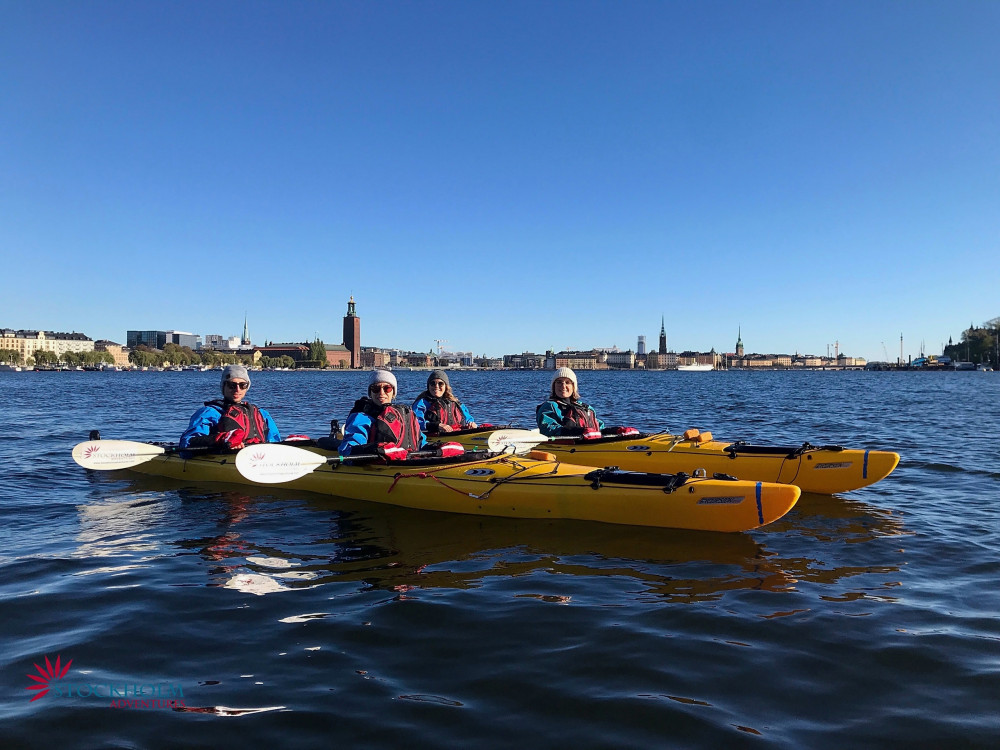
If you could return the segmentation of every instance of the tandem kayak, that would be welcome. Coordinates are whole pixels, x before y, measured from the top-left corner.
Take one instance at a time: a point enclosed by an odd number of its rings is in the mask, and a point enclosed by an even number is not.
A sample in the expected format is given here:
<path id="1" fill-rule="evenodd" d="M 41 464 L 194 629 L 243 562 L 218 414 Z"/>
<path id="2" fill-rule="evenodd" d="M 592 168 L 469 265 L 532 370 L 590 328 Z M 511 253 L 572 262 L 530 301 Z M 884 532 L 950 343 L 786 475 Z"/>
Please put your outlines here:
<path id="1" fill-rule="evenodd" d="M 109 469 L 121 466 L 140 473 L 195 482 L 221 482 L 260 486 L 260 482 L 282 481 L 282 486 L 298 490 L 427 510 L 516 518 L 572 519 L 641 526 L 732 532 L 752 530 L 781 518 L 796 504 L 801 491 L 792 485 L 670 474 L 651 474 L 568 464 L 541 450 L 522 455 L 477 452 L 449 458 L 426 458 L 389 462 L 343 458 L 313 446 L 303 448 L 280 444 L 251 445 L 238 454 L 191 454 L 186 458 L 171 448 L 124 441 L 94 441 L 78 444 L 73 457 L 84 467 Z M 277 476 L 283 467 L 299 468 L 308 464 L 307 474 L 285 481 L 281 478 L 247 479 L 253 477 Z M 147 454 L 128 461 L 129 446 L 147 447 Z M 99 459 L 102 451 L 112 459 Z M 292 471 L 289 478 L 303 472 Z"/>
<path id="2" fill-rule="evenodd" d="M 546 438 L 536 431 L 518 430 L 466 431 L 449 438 L 471 447 L 492 445 L 526 449 L 535 445 L 564 461 L 595 467 L 616 466 L 629 471 L 667 473 L 703 471 L 709 475 L 723 473 L 744 480 L 794 484 L 804 492 L 823 494 L 837 494 L 869 486 L 887 477 L 898 465 L 901 456 L 895 452 L 844 448 L 839 446 L 816 446 L 806 443 L 799 446 L 765 446 L 713 440 L 711 434 L 691 430 L 682 435 L 641 433 L 628 436 L 608 436 L 590 440 L 579 438 Z"/>

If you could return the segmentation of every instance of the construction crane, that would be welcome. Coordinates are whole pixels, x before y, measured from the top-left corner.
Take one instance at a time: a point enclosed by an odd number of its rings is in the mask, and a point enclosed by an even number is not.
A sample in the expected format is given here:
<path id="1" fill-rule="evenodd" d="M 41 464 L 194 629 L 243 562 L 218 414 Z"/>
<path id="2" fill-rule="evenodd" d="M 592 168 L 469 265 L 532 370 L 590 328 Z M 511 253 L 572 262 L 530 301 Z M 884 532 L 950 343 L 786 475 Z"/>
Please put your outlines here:
<path id="1" fill-rule="evenodd" d="M 890 361 L 889 360 L 886 347 L 884 342 L 883 340 L 882 345 L 884 356 L 884 361 L 888 363 Z"/>
<path id="2" fill-rule="evenodd" d="M 448 343 L 448 340 L 442 339 L 433 339 L 437 345 L 437 352 L 439 355 L 443 353 L 443 348 L 441 344 Z"/>

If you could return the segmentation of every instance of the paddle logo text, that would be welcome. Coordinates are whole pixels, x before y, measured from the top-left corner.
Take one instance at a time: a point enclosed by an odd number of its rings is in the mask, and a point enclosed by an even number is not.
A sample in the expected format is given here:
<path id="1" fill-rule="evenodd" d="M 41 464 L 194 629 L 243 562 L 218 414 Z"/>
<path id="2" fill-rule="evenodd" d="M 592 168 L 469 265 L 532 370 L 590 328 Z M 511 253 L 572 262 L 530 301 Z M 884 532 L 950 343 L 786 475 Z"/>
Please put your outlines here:
<path id="1" fill-rule="evenodd" d="M 97 464 L 116 463 L 124 461 L 128 461 L 136 458 L 137 454 L 135 450 L 105 450 L 99 445 L 89 445 L 83 450 L 83 457 Z"/>
<path id="2" fill-rule="evenodd" d="M 72 664 L 71 658 L 64 665 L 59 654 L 52 663 L 47 654 L 44 658 L 44 666 L 34 663 L 37 673 L 30 673 L 26 676 L 33 682 L 25 689 L 34 693 L 30 703 L 47 696 L 47 700 L 78 699 L 108 701 L 111 708 L 155 709 L 160 708 L 185 708 L 183 689 L 180 684 L 159 683 L 75 681 L 65 679 Z"/>

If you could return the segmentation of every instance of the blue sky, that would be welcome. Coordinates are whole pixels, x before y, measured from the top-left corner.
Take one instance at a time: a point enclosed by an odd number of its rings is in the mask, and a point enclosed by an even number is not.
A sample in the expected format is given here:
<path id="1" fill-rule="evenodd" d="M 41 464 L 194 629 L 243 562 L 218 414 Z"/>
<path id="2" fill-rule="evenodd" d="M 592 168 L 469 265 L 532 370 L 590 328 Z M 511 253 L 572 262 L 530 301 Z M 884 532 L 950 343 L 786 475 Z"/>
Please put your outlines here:
<path id="1" fill-rule="evenodd" d="M 978 2 L 29 2 L 0 0 L 0 246 L 7 283 L 0 299 L 0 326 L 78 331 L 124 343 L 126 329 L 168 329 L 237 335 L 247 313 L 254 342 L 320 339 L 339 344 L 347 298 L 355 296 L 364 344 L 427 351 L 444 338 L 445 348 L 489 354 L 614 345 L 634 349 L 640 333 L 654 346 L 663 314 L 671 349 L 732 351 L 739 326 L 748 352 L 825 354 L 837 340 L 843 353 L 875 359 L 898 356 L 901 333 L 906 354 L 933 353 L 969 325 L 1000 316 L 1000 44 L 1000 2 Z"/>

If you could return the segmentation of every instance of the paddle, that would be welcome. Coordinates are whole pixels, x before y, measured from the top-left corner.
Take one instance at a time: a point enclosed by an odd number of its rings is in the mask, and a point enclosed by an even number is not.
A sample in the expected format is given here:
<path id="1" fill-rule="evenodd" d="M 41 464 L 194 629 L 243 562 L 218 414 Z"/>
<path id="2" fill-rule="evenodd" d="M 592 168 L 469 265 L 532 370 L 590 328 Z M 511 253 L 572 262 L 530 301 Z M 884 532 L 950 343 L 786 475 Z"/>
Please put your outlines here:
<path id="1" fill-rule="evenodd" d="M 266 443 L 249 446 L 237 452 L 235 463 L 238 471 L 245 478 L 251 481 L 264 484 L 288 482 L 305 476 L 321 466 L 328 464 L 382 460 L 382 456 L 375 454 L 367 454 L 356 456 L 325 456 L 298 448 L 281 444 Z M 437 450 L 409 453 L 408 458 L 431 458 L 438 456 Z"/>
<path id="2" fill-rule="evenodd" d="M 494 452 L 511 452 L 507 449 L 512 448 L 514 453 L 522 453 L 526 452 L 536 445 L 555 439 L 542 435 L 539 430 L 505 429 L 495 431 L 490 434 L 487 444 L 488 450 Z"/>
<path id="3" fill-rule="evenodd" d="M 539 430 L 504 429 L 495 431 L 490 434 L 487 444 L 488 450 L 495 452 L 509 452 L 507 448 L 513 448 L 514 454 L 524 454 L 533 447 L 541 443 L 562 440 L 575 440 L 574 436 L 566 436 L 548 437 L 541 434 Z M 633 437 L 639 437 L 640 433 L 636 432 Z"/>
<path id="4" fill-rule="evenodd" d="M 72 457 L 76 463 L 85 468 L 95 470 L 115 470 L 129 468 L 149 461 L 158 456 L 169 453 L 186 452 L 204 452 L 212 449 L 212 446 L 190 446 L 182 448 L 172 444 L 159 445 L 141 442 L 98 438 L 78 444 L 73 448 Z"/>
<path id="5" fill-rule="evenodd" d="M 149 461 L 167 451 L 164 447 L 152 444 L 121 440 L 90 440 L 77 444 L 72 451 L 72 457 L 75 462 L 84 468 L 96 470 L 113 470 L 129 468 Z"/>

